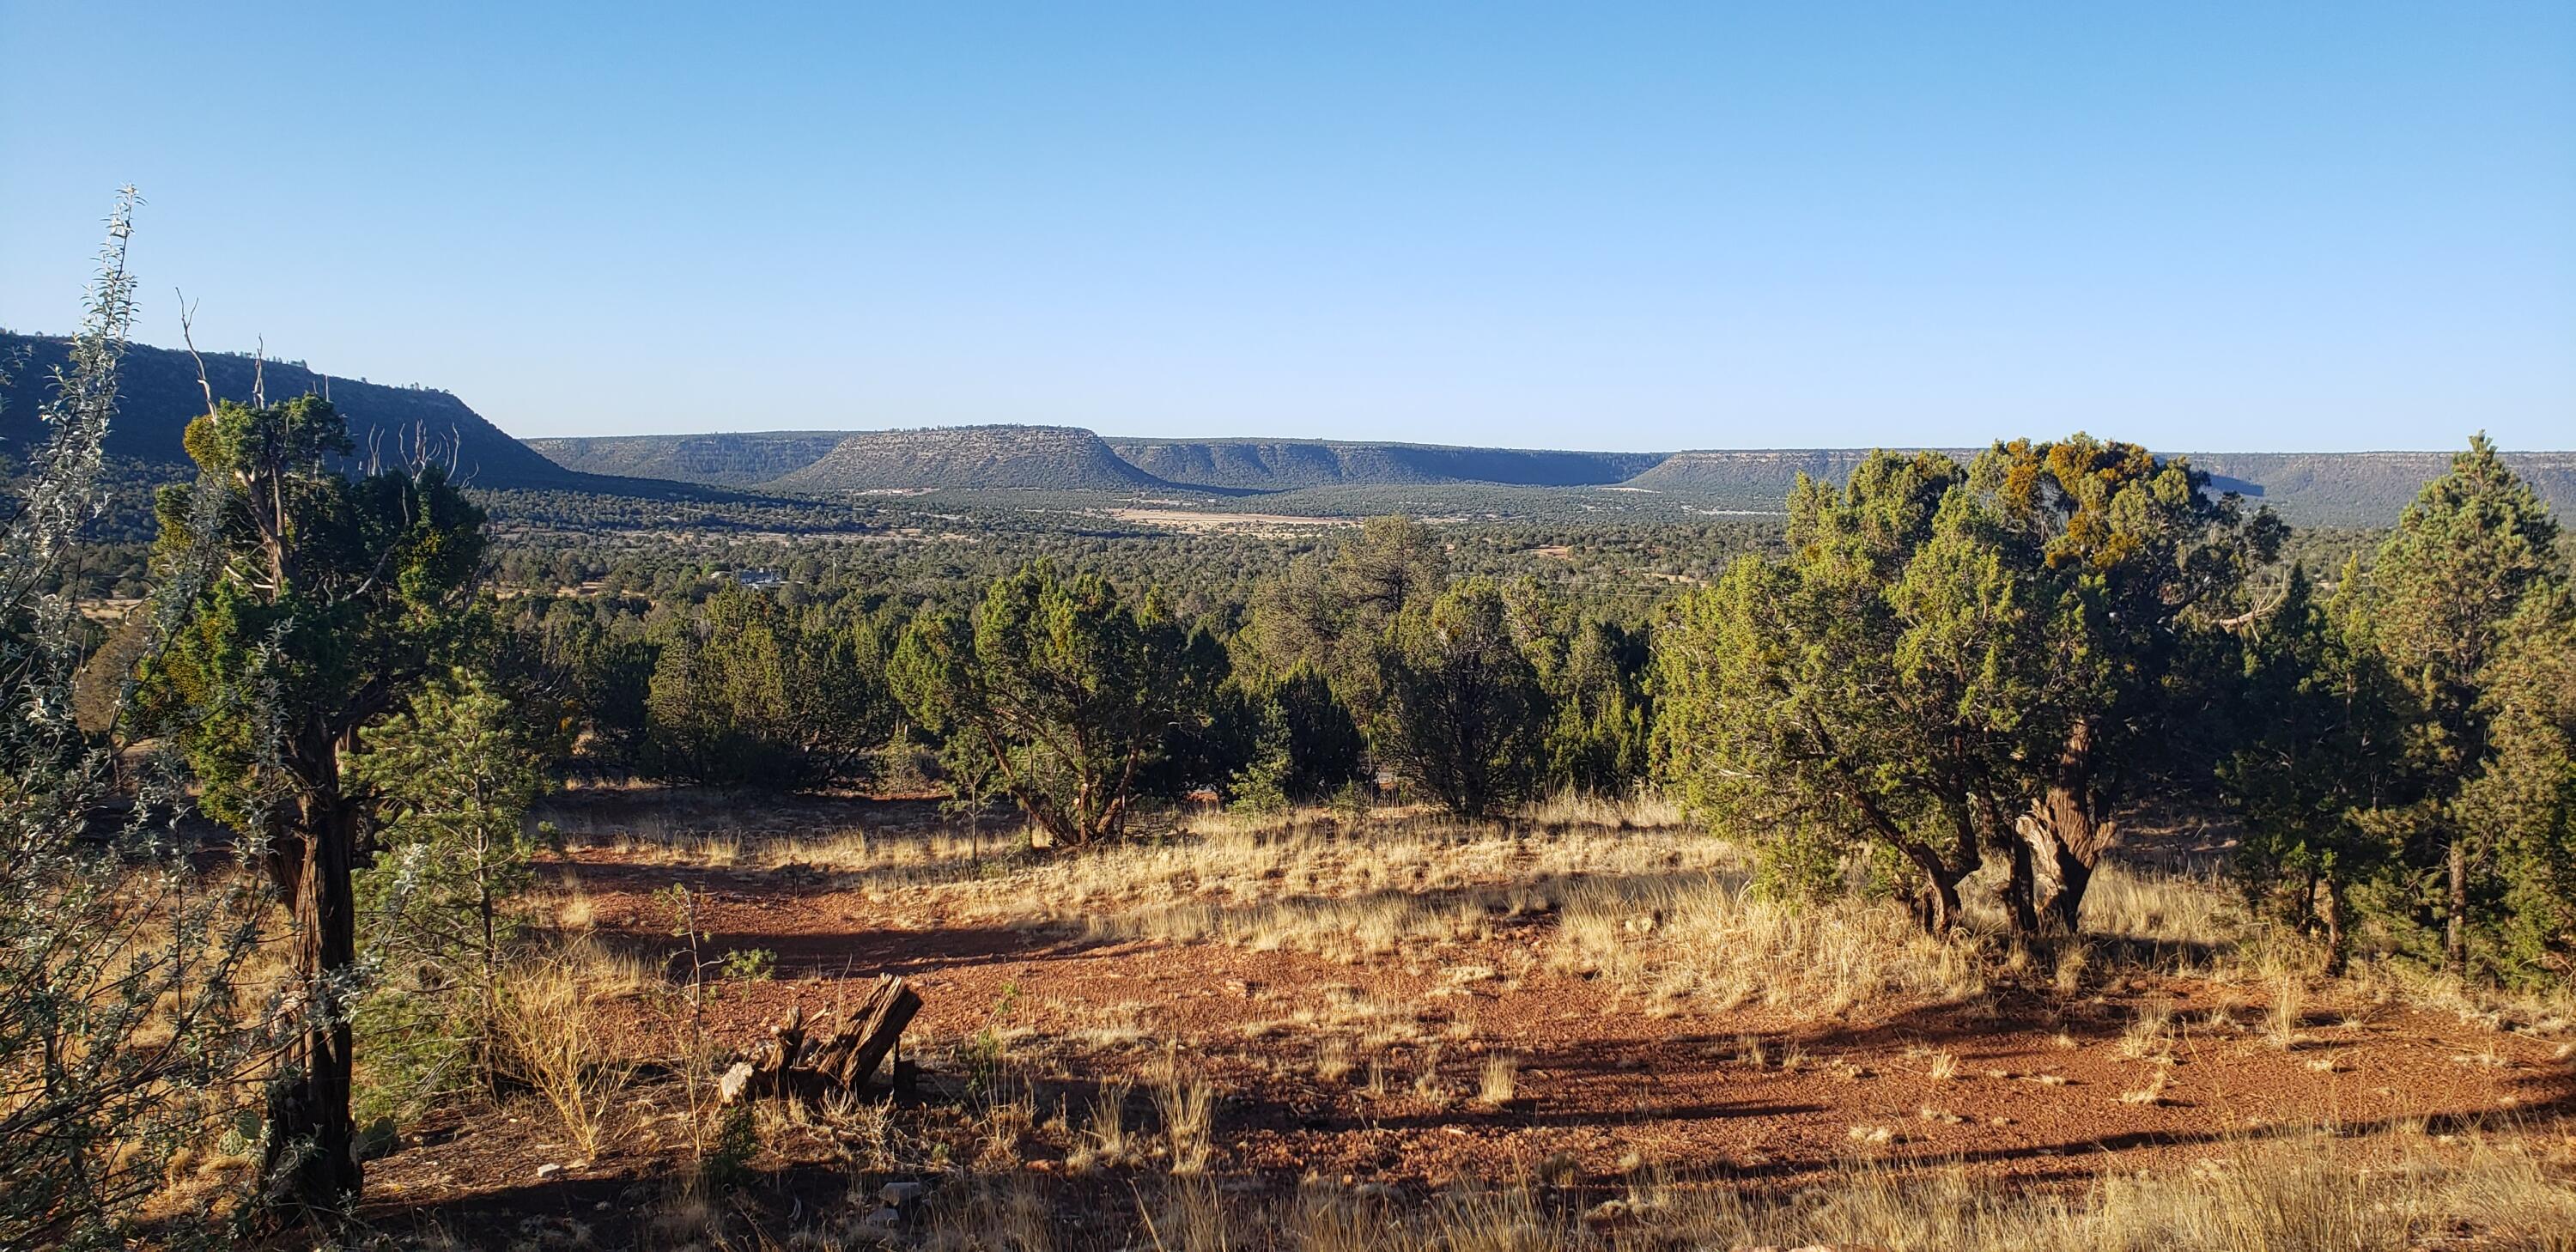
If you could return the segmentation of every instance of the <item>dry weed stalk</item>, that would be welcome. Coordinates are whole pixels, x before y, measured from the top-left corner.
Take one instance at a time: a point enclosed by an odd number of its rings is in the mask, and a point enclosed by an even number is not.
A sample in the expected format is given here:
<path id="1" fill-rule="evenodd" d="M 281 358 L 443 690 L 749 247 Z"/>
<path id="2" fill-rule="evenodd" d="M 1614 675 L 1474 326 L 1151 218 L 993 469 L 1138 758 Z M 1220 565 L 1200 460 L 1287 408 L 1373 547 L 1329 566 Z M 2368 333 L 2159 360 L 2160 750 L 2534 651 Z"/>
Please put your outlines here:
<path id="1" fill-rule="evenodd" d="M 594 1019 L 600 996 L 570 961 L 551 957 L 521 966 L 507 973 L 496 1003 L 495 1033 L 507 1054 L 506 1069 L 544 1100 L 584 1159 L 595 1158 L 613 1119 L 615 1103 L 634 1071 L 633 1061 L 611 1055 Z"/>

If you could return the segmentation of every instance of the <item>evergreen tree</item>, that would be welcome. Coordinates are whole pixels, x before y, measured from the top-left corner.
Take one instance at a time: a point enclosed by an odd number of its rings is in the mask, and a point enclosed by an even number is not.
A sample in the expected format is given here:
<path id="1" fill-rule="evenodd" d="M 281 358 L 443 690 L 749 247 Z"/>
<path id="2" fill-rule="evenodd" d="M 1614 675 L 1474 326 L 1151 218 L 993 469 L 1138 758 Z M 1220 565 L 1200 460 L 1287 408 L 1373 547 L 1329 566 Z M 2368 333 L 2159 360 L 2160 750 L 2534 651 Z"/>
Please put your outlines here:
<path id="1" fill-rule="evenodd" d="M 497 1060 L 489 1044 L 505 956 L 518 928 L 508 901 L 534 883 L 527 812 L 546 784 L 515 709 L 479 675 L 461 671 L 418 692 L 404 710 L 361 732 L 362 749 L 347 762 L 347 778 L 377 807 L 376 855 L 356 877 L 361 957 L 380 974 L 356 1012 L 361 1040 L 369 1045 L 385 1112 L 415 1113 L 429 1100 L 454 1090 L 460 1061 L 470 1061 L 489 1088 L 497 1079 Z"/>
<path id="2" fill-rule="evenodd" d="M 957 784 L 970 796 L 1008 795 L 1034 825 L 1060 844 L 1082 844 L 1121 832 L 1138 785 L 1179 727 L 1204 719 L 1210 700 L 1228 675 L 1224 651 L 1214 640 L 1171 622 L 1154 599 L 1132 606 L 1106 581 L 1092 574 L 1064 580 L 1044 561 L 994 582 L 970 619 L 943 612 L 925 613 L 907 628 L 888 667 L 893 689 L 922 727 L 942 736 Z"/>
<path id="3" fill-rule="evenodd" d="M 708 598 L 694 617 L 669 620 L 658 634 L 659 650 L 646 691 L 641 764 L 650 776 L 729 789 L 782 790 L 862 781 L 872 765 L 873 751 L 890 734 L 892 705 L 883 687 L 882 647 L 869 623 L 838 628 L 817 612 L 800 619 L 767 595 L 729 584 Z"/>
<path id="4" fill-rule="evenodd" d="M 2250 730 L 2218 771 L 2225 791 L 2245 822 L 2233 869 L 2245 893 L 2258 908 L 2321 932 L 2331 970 L 2340 973 L 2349 950 L 2351 888 L 2383 870 L 2386 848 L 2373 817 L 2413 799 L 2403 751 L 2407 720 L 2402 697 L 2358 621 L 2358 563 L 2347 565 L 2335 600 L 2319 604 L 2303 568 L 2294 567 L 2280 602 L 2248 626 L 2238 720 Z"/>
<path id="5" fill-rule="evenodd" d="M 2545 628 L 2508 631 L 2527 599 L 2555 590 L 2557 525 L 2534 492 L 2507 468 L 2491 443 L 2480 434 L 2454 459 L 2450 472 L 2424 487 L 2380 549 L 2371 573 L 2368 607 L 2373 639 L 2419 717 L 2411 755 L 2430 781 L 2426 797 L 2399 818 L 2405 864 L 2419 869 L 2421 911 L 2441 926 L 2443 962 L 2453 973 L 2468 973 L 2474 873 L 2489 834 L 2470 819 L 2479 806 L 2463 804 L 2463 793 L 2489 766 L 2498 701 L 2489 697 L 2491 669 L 2515 633 L 2544 637 Z M 2546 671 L 2546 662 L 2523 659 L 2525 670 Z"/>
<path id="6" fill-rule="evenodd" d="M 2224 705 L 2237 651 L 2224 626 L 2248 610 L 2247 578 L 2276 554 L 2285 527 L 2266 509 L 2247 514 L 2233 497 L 2211 497 L 2208 475 L 2179 460 L 2159 459 L 2138 445 L 2077 435 L 2054 443 L 1998 443 L 1972 465 L 1968 484 L 1999 523 L 1994 530 L 1995 568 L 2017 570 L 2041 631 L 2034 645 L 2019 645 L 1964 697 L 1974 706 L 2002 714 L 2045 746 L 2018 754 L 2013 791 L 2028 797 L 2016 828 L 2048 857 L 2057 886 L 2047 909 L 2072 932 L 2090 876 L 2117 836 L 2112 812 L 2151 780 L 2191 786 L 2206 778 L 2226 745 L 2211 711 Z"/>
<path id="7" fill-rule="evenodd" d="M 354 448 L 342 418 L 326 400 L 307 395 L 279 404 L 218 403 L 188 426 L 184 441 L 199 470 L 198 488 L 166 487 L 158 499 L 163 571 L 198 585 L 184 629 L 141 671 L 148 722 L 177 741 L 202 786 L 202 806 L 260 845 L 271 881 L 292 918 L 296 1027 L 270 1089 L 265 1187 L 273 1209 L 287 1218 L 336 1214 L 361 1185 L 350 1124 L 351 1036 L 349 1008 L 358 986 L 353 880 L 368 828 L 367 805 L 347 784 L 343 770 L 363 728 L 394 707 L 427 675 L 441 671 L 469 639 L 469 587 L 483 551 L 482 516 L 434 464 L 355 475 L 348 470 Z"/>
<path id="8" fill-rule="evenodd" d="M 1491 581 L 1473 578 L 1454 587 L 1426 605 L 1419 604 L 1398 615 L 1378 651 L 1382 704 L 1369 738 L 1378 760 L 1400 768 L 1406 777 L 1460 818 L 1482 819 L 1510 809 L 1528 797 L 1539 780 L 1542 737 L 1549 711 L 1538 678 L 1510 632 L 1503 595 Z"/>
<path id="9" fill-rule="evenodd" d="M 1766 856 L 1805 860 L 1833 847 L 1872 842 L 1902 857 L 1917 880 L 1917 913 L 1928 929 L 1945 930 L 1959 917 L 1958 882 L 1977 868 L 1997 815 L 1998 762 L 2013 746 L 1994 713 L 1968 697 L 1969 685 L 2017 652 L 2010 644 L 1969 632 L 1940 630 L 1945 621 L 2010 622 L 2027 617 L 2011 577 L 1966 578 L 1984 570 L 1970 517 L 1978 511 L 1956 464 L 1936 454 L 1880 453 L 1863 462 L 1843 489 L 1802 477 L 1792 495 L 1788 561 L 1741 556 L 1715 585 L 1686 597 L 1658 641 L 1657 756 L 1692 812 L 1759 838 Z M 1777 881 L 1812 881 L 1816 870 L 1771 866 Z M 1944 532 L 1955 541 L 1917 566 Z"/>
<path id="10" fill-rule="evenodd" d="M 2576 983 L 2576 594 L 2561 583 L 2530 593 L 2504 628 L 2497 653 L 2486 666 L 2482 703 L 2490 754 L 2480 773 L 2463 784 L 2457 807 L 2459 827 L 2478 833 L 2480 848 L 2470 893 L 2473 951 L 2503 981 L 2523 985 Z"/>

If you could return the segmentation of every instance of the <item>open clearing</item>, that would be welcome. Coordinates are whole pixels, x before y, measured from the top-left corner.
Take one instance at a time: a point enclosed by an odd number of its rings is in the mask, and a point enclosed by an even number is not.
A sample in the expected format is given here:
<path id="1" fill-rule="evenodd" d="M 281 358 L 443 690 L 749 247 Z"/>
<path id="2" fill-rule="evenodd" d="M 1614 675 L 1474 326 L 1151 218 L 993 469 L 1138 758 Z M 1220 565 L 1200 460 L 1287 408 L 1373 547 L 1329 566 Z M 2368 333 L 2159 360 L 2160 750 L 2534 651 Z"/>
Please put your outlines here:
<path id="1" fill-rule="evenodd" d="M 1136 1180 L 1200 1179 L 1241 1197 L 1446 1195 L 1463 1185 L 1530 1187 L 1590 1216 L 1656 1186 L 1784 1193 L 1860 1169 L 2049 1193 L 2128 1173 L 2204 1170 L 2283 1142 L 2314 1159 L 2314 1136 L 2431 1156 L 2497 1152 L 2563 1169 L 2575 1091 L 2564 1019 L 2433 1000 L 2385 982 L 2316 980 L 2239 942 L 2240 918 L 2219 886 L 2191 875 L 2193 831 L 2167 841 L 2176 870 L 2121 869 L 2094 890 L 2085 944 L 2022 954 L 1921 938 L 1896 906 L 1846 902 L 1788 910 L 1752 899 L 1733 848 L 1648 806 L 1573 808 L 1477 831 L 1409 815 L 1375 815 L 1349 831 L 1322 814 L 1262 823 L 1210 813 L 1159 839 L 1085 852 L 1027 853 L 1014 834 L 958 830 L 927 801 L 809 801 L 745 814 L 714 801 L 601 791 L 558 805 L 568 848 L 550 868 L 554 921 L 607 985 L 603 1029 L 636 1058 L 672 1054 L 689 1016 L 674 979 L 672 885 L 699 893 L 708 953 L 770 952 L 766 975 L 720 979 L 704 1011 L 716 1044 L 744 1047 L 794 1005 L 813 1016 L 852 1001 L 879 972 L 907 975 L 926 998 L 904 1049 L 920 1076 L 889 1110 L 764 1110 L 754 1177 L 729 1203 L 768 1222 L 855 1220 L 882 1179 L 926 1179 L 953 1197 L 1007 1185 L 1023 1213 L 1122 1247 L 1143 1212 Z M 690 1154 L 682 1083 L 639 1068 L 595 1157 L 582 1160 L 533 1106 L 496 1125 L 435 1125 L 371 1168 L 370 1207 L 384 1221 L 569 1223 L 658 1246 L 720 1239 L 724 1209 L 674 1201 L 668 1179 Z"/>

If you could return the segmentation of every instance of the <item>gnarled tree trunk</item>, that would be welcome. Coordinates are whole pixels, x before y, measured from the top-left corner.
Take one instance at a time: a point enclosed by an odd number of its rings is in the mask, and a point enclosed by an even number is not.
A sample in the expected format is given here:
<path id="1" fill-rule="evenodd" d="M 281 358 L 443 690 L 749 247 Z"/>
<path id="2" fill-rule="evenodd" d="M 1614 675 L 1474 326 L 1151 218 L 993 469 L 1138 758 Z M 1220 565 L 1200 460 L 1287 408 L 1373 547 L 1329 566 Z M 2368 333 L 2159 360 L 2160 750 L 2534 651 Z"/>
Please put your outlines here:
<path id="1" fill-rule="evenodd" d="M 2058 886 L 2043 907 L 2049 918 L 2069 935 L 2079 930 L 2080 907 L 2089 882 L 2103 855 L 2116 842 L 2116 824 L 2099 811 L 2093 786 L 2091 721 L 2079 719 L 2070 730 L 2047 788 L 2016 826 L 2022 835 L 2051 856 Z"/>
<path id="2" fill-rule="evenodd" d="M 327 1218 L 340 1212 L 360 1190 L 363 1174 L 356 1158 L 350 1108 L 353 1048 L 349 981 L 356 967 L 353 865 L 359 834 L 360 810 L 337 789 L 337 751 L 324 751 L 318 772 L 323 776 L 297 802 L 302 858 L 288 893 L 295 918 L 295 969 L 300 992 L 293 1037 L 269 1090 L 265 1173 L 267 1198 L 276 1218 L 287 1220 Z"/>

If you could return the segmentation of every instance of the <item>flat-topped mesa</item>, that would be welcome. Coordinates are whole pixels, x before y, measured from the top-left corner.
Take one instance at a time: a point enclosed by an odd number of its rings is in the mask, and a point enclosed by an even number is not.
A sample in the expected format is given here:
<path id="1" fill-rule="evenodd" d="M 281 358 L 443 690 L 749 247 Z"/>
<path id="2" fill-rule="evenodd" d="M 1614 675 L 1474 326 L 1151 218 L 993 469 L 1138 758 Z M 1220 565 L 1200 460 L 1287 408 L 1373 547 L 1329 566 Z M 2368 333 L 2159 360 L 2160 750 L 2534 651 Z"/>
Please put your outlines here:
<path id="1" fill-rule="evenodd" d="M 1657 465 L 1666 454 L 1489 448 L 1415 444 L 1281 439 L 1151 439 L 1114 437 L 1104 440 L 1120 457 L 1161 479 L 1185 485 L 1270 491 L 1329 485 L 1479 483 L 1531 486 L 1612 485 Z"/>
<path id="2" fill-rule="evenodd" d="M 812 493 L 921 489 L 1156 490 L 1172 485 L 1122 460 L 1092 431 L 1070 427 L 996 425 L 862 432 L 849 435 L 816 461 L 765 484 L 779 490 Z"/>

